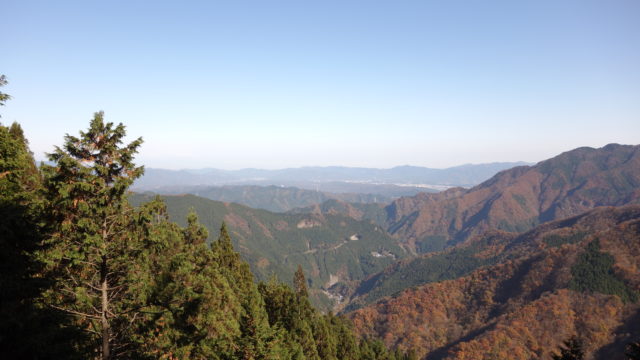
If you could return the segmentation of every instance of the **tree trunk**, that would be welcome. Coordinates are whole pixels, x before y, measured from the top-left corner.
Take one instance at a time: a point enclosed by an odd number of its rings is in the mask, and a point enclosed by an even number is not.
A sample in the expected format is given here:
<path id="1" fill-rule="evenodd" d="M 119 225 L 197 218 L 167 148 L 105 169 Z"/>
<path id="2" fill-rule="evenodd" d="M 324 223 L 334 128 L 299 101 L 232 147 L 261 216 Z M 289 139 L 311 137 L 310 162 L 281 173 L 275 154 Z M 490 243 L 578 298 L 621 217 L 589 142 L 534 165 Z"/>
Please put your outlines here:
<path id="1" fill-rule="evenodd" d="M 110 346 L 109 342 L 110 336 L 110 329 L 108 317 L 108 305 L 109 301 L 108 296 L 107 268 L 107 260 L 106 256 L 103 256 L 101 267 L 101 314 L 102 336 L 102 360 L 110 360 Z"/>

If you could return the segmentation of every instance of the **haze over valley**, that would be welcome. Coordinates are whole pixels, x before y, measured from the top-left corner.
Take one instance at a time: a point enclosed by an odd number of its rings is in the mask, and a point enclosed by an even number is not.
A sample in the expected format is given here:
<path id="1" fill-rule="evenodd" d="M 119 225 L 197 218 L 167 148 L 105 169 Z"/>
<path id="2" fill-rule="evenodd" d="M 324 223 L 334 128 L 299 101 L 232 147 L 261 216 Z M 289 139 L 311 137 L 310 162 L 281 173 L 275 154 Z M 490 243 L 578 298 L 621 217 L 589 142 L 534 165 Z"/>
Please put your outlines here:
<path id="1" fill-rule="evenodd" d="M 458 186 L 473 186 L 487 179 L 502 170 L 526 163 L 497 163 L 473 165 L 466 165 L 445 169 L 435 169 L 407 166 L 384 169 L 333 167 L 311 167 L 276 170 L 247 169 L 234 171 L 227 171 L 214 169 L 184 170 L 177 171 L 158 169 L 146 169 L 145 174 L 132 185 L 132 190 L 141 192 L 148 191 L 163 194 L 173 194 L 188 193 L 220 201 L 235 202 L 252 207 L 275 211 L 287 211 L 297 208 L 321 203 L 329 199 L 343 200 L 348 202 L 385 203 L 402 196 L 411 196 L 421 192 L 435 192 Z"/>

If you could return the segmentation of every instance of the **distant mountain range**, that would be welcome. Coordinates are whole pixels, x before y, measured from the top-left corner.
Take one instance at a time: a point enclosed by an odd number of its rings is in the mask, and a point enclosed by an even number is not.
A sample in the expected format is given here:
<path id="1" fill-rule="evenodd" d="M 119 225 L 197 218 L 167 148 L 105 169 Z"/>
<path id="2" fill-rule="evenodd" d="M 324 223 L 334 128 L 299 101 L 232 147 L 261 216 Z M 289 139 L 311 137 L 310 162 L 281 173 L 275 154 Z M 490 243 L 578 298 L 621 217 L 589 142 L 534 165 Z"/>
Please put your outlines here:
<path id="1" fill-rule="evenodd" d="M 435 169 L 407 166 L 385 169 L 334 167 L 311 167 L 273 170 L 248 169 L 233 171 L 211 169 L 189 170 L 180 170 L 146 169 L 145 175 L 135 183 L 132 189 L 138 192 L 150 191 L 161 194 L 193 194 L 215 200 L 236 203 L 271 211 L 284 212 L 300 207 L 305 207 L 321 203 L 330 199 L 334 199 L 354 203 L 387 203 L 396 198 L 404 196 L 412 196 L 422 192 L 436 192 L 447 189 L 452 186 L 470 186 L 487 179 L 499 171 L 524 163 L 491 163 L 493 164 L 466 165 L 445 169 Z"/>
<path id="2" fill-rule="evenodd" d="M 611 144 L 599 149 L 583 147 L 559 155 L 532 166 L 519 166 L 500 172 L 486 181 L 470 189 L 456 187 L 437 193 L 423 193 L 394 200 L 384 208 L 383 224 L 391 234 L 405 242 L 408 247 L 417 253 L 441 250 L 490 229 L 517 232 L 526 231 L 541 223 L 575 215 L 599 206 L 618 206 L 630 204 L 640 204 L 640 146 Z M 339 214 L 345 206 L 331 202 L 322 205 L 313 210 Z"/>
<path id="3" fill-rule="evenodd" d="M 308 167 L 273 170 L 253 169 L 231 170 L 208 169 L 190 170 L 170 170 L 150 168 L 146 169 L 144 176 L 135 182 L 133 188 L 138 191 L 155 189 L 175 186 L 220 185 L 275 185 L 294 186 L 315 190 L 319 183 L 345 183 L 377 185 L 383 184 L 390 185 L 431 185 L 436 189 L 441 189 L 437 186 L 473 186 L 489 178 L 499 171 L 527 163 L 520 162 L 496 163 L 474 165 L 470 164 L 443 169 L 438 169 L 410 166 L 402 166 L 386 169 L 343 167 Z M 326 191 L 343 192 L 334 190 L 323 190 Z M 355 192 L 351 189 L 345 192 Z M 369 193 L 364 191 L 356 192 Z"/>

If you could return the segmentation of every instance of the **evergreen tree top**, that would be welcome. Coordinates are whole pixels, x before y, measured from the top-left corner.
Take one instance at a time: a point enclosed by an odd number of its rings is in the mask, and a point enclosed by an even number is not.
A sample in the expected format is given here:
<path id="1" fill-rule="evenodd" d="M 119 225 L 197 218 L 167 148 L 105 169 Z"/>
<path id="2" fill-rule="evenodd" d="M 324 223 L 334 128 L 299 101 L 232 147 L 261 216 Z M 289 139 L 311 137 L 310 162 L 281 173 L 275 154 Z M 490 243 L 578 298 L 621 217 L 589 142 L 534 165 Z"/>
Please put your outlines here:
<path id="1" fill-rule="evenodd" d="M 0 106 L 4 106 L 4 103 L 11 98 L 8 94 L 0 92 Z M 7 83 L 6 76 L 4 75 L 0 75 L 0 87 L 5 86 Z"/>
<path id="2" fill-rule="evenodd" d="M 143 166 L 135 167 L 133 159 L 143 141 L 141 137 L 124 146 L 120 146 L 126 134 L 125 127 L 121 123 L 115 126 L 112 122 L 104 123 L 104 112 L 95 112 L 88 131 L 80 131 L 79 137 L 66 134 L 63 148 L 56 147 L 54 152 L 48 155 L 49 160 L 55 162 L 59 168 L 74 172 L 79 172 L 86 176 L 95 176 L 106 185 L 117 183 L 127 188 L 137 178 L 143 174 Z"/>
<path id="3" fill-rule="evenodd" d="M 306 279 L 302 268 L 299 264 L 298 267 L 294 275 L 294 288 L 297 295 L 301 298 L 308 298 L 308 291 L 306 281 Z"/>

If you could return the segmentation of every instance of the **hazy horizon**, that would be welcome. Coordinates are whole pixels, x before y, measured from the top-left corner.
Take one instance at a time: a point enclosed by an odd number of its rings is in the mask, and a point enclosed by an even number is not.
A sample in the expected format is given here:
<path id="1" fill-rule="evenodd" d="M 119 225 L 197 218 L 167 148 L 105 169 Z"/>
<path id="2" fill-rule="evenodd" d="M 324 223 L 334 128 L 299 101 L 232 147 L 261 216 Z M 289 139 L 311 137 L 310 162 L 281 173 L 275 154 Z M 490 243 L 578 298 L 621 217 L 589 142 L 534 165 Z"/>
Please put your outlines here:
<path id="1" fill-rule="evenodd" d="M 334 166 L 388 168 L 405 164 L 441 169 L 468 163 L 537 162 L 581 146 L 601 147 L 609 143 L 638 144 L 640 131 L 640 26 L 640 1 L 440 2 L 409 1 L 401 3 L 343 2 L 302 3 L 290 1 L 266 2 L 112 2 L 7 0 L 3 3 L 4 20 L 0 25 L 4 37 L 0 71 L 10 82 L 1 90 L 13 96 L 0 111 L 2 123 L 20 122 L 37 158 L 62 143 L 64 134 L 86 129 L 93 113 L 104 109 L 106 121 L 126 124 L 130 140 L 141 135 L 145 141 L 135 162 L 153 168 L 283 169 L 304 166 Z"/>
<path id="2" fill-rule="evenodd" d="M 482 165 L 486 165 L 502 163 L 514 163 L 531 164 L 533 163 L 518 161 L 513 162 L 502 162 L 480 163 L 468 163 L 441 168 L 430 167 L 426 166 L 419 166 L 408 164 L 399 165 L 390 167 L 374 167 L 352 166 L 333 165 L 321 166 L 314 166 L 312 165 L 280 168 L 258 168 L 254 167 L 232 168 L 218 168 L 212 167 L 190 168 L 169 168 L 149 167 L 147 168 L 162 170 L 185 171 L 194 171 L 215 170 L 230 171 L 253 170 L 269 170 L 267 171 L 276 170 L 298 169 L 309 168 L 357 168 L 366 169 L 387 170 L 404 167 L 414 167 L 427 168 L 437 170 L 441 170 L 465 166 Z"/>

